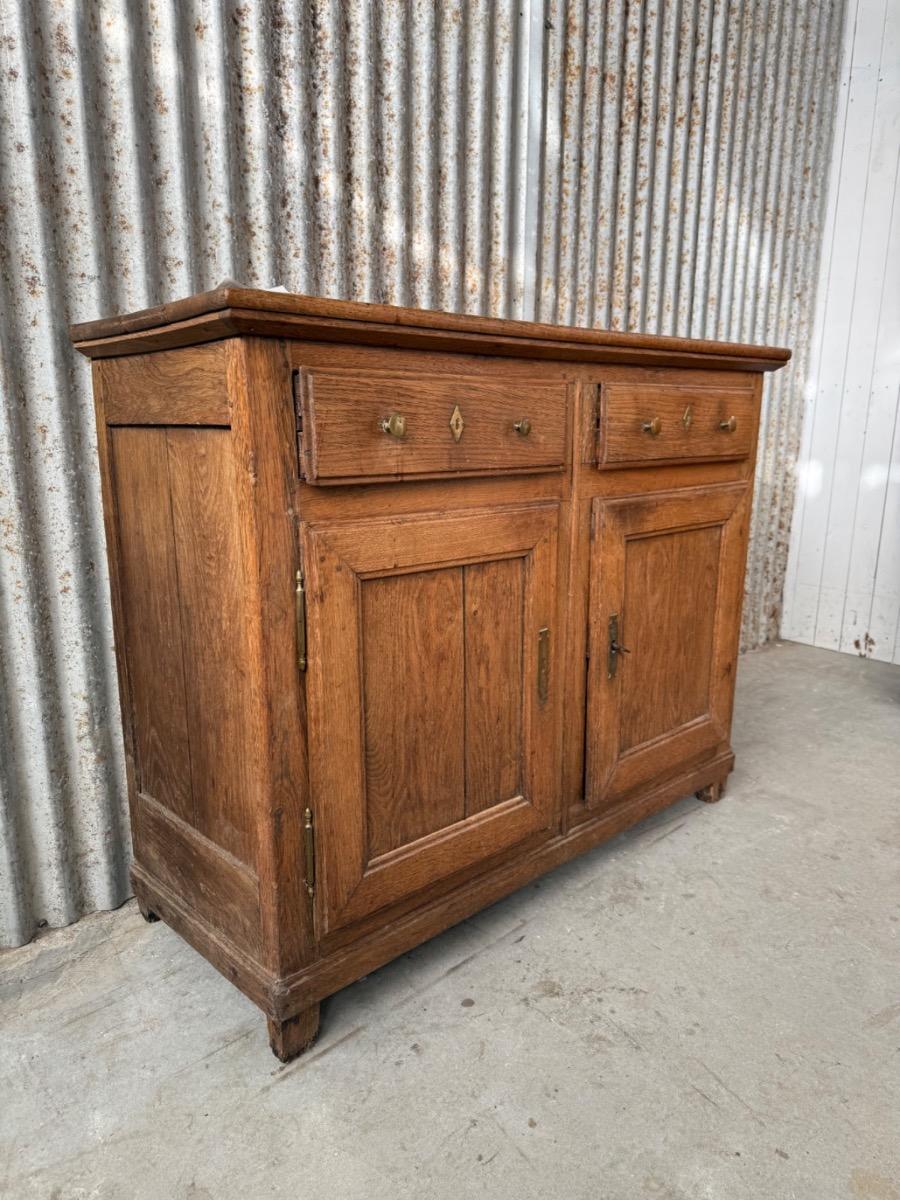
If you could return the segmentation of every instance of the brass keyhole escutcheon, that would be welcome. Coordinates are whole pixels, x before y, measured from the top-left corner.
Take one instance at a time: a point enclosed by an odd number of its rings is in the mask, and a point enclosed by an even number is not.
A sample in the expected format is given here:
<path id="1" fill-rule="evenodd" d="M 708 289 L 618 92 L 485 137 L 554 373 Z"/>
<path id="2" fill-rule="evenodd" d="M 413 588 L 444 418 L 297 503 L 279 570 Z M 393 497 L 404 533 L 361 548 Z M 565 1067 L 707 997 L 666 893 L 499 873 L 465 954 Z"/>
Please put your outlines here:
<path id="1" fill-rule="evenodd" d="M 621 654 L 629 654 L 630 650 L 619 642 L 619 614 L 612 614 L 609 619 L 608 628 L 608 643 L 607 676 L 610 679 L 616 678 L 618 659 Z"/>
<path id="2" fill-rule="evenodd" d="M 380 428 L 384 433 L 397 439 L 404 439 L 406 432 L 406 418 L 401 414 L 396 412 L 380 421 Z"/>
<path id="3" fill-rule="evenodd" d="M 688 405 L 685 410 L 682 419 L 682 423 L 685 430 L 689 430 L 692 423 L 693 416 L 692 411 L 692 406 Z"/>
<path id="4" fill-rule="evenodd" d="M 531 431 L 532 427 L 530 420 L 527 418 L 523 418 L 515 422 L 513 427 L 516 433 L 522 437 L 528 437 Z"/>
<path id="5" fill-rule="evenodd" d="M 735 432 L 737 425 L 737 419 L 734 415 L 726 419 L 724 419 L 719 422 L 719 429 L 726 432 Z"/>
<path id="6" fill-rule="evenodd" d="M 458 405 L 454 409 L 450 417 L 449 426 L 454 440 L 458 443 L 462 436 L 464 430 L 465 424 L 463 417 Z"/>
<path id="7" fill-rule="evenodd" d="M 654 418 L 642 421 L 641 430 L 653 436 L 658 436 L 661 431 L 661 420 L 658 416 Z"/>
<path id="8" fill-rule="evenodd" d="M 549 649 L 550 629 L 545 626 L 538 631 L 538 659 L 537 686 L 539 702 L 543 705 L 548 698 L 549 680 Z"/>

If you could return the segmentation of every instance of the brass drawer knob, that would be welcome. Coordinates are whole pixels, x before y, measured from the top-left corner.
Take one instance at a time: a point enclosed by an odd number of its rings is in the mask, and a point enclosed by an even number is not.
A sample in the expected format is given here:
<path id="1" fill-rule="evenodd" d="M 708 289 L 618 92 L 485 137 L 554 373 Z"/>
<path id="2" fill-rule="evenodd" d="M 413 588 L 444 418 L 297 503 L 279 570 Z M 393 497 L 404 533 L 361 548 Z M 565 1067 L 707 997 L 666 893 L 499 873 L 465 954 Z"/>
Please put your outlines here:
<path id="1" fill-rule="evenodd" d="M 532 427 L 530 420 L 527 418 L 523 418 L 515 422 L 513 427 L 516 433 L 523 438 L 528 437 L 531 431 Z"/>
<path id="2" fill-rule="evenodd" d="M 719 429 L 726 432 L 735 432 L 737 425 L 737 420 L 735 416 L 732 416 L 727 419 L 724 419 L 719 422 Z"/>
<path id="3" fill-rule="evenodd" d="M 380 429 L 386 434 L 398 439 L 403 439 L 406 434 L 406 418 L 401 414 L 396 412 L 380 421 Z"/>
<path id="4" fill-rule="evenodd" d="M 661 420 L 658 416 L 651 419 L 643 421 L 641 425 L 642 431 L 656 437 L 661 431 Z"/>

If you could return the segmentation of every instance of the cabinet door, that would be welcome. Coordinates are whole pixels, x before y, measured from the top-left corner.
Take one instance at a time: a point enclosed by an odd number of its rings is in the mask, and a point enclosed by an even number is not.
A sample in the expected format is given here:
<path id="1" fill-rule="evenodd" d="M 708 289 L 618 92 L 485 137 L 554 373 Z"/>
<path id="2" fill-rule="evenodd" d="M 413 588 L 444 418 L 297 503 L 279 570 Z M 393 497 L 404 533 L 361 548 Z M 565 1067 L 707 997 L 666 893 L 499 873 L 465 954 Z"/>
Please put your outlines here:
<path id="1" fill-rule="evenodd" d="M 558 771 L 555 711 L 555 589 L 558 505 L 539 504 L 442 514 L 423 514 L 310 527 L 304 531 L 309 644 L 308 695 L 310 772 L 319 874 L 317 915 L 321 932 L 341 927 L 523 841 L 555 822 Z"/>
<path id="2" fill-rule="evenodd" d="M 586 799 L 589 806 L 612 805 L 649 781 L 664 779 L 728 739 L 740 621 L 749 491 L 744 484 L 686 489 L 682 492 L 594 501 L 590 601 L 590 648 L 586 744 Z"/>

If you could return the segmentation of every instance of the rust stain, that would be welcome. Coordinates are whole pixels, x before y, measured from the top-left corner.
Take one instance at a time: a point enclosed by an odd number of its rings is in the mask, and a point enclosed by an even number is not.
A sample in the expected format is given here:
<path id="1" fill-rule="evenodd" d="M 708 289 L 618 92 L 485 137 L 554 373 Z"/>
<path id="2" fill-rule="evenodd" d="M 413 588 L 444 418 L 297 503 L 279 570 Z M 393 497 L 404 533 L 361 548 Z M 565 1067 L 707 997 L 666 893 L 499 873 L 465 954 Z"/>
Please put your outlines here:
<path id="1" fill-rule="evenodd" d="M 852 644 L 860 657 L 870 657 L 876 643 L 867 630 L 861 639 L 857 637 Z"/>

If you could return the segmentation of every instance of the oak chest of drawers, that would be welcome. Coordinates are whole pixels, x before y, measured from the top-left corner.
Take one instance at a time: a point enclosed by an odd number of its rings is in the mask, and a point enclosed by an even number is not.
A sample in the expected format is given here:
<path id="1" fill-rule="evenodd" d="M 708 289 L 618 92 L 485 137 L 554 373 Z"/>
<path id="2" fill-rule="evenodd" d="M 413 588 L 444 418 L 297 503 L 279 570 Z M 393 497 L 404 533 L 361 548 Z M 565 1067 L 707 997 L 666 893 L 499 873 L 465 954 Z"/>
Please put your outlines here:
<path id="1" fill-rule="evenodd" d="M 762 375 L 788 360 L 784 350 L 552 327 L 224 288 L 156 309 L 75 327 L 73 337 L 93 371 L 134 848 L 133 885 L 145 916 L 166 920 L 265 1011 L 274 1053 L 287 1060 L 315 1037 L 320 999 L 533 878 L 688 793 L 716 800 L 733 762 L 729 736 Z"/>

